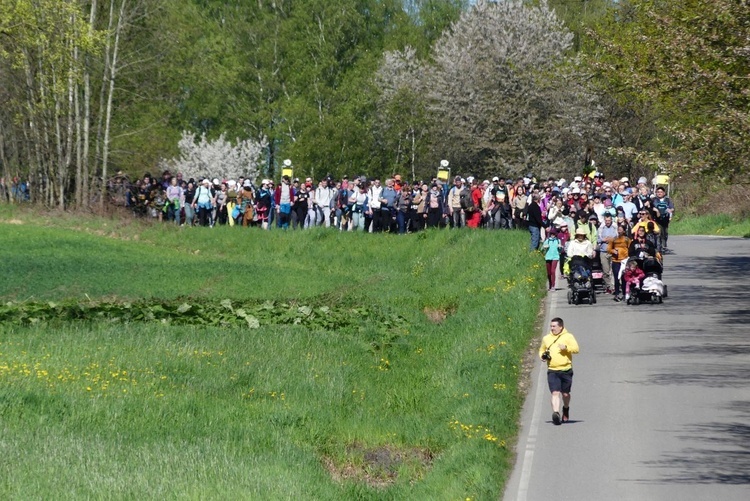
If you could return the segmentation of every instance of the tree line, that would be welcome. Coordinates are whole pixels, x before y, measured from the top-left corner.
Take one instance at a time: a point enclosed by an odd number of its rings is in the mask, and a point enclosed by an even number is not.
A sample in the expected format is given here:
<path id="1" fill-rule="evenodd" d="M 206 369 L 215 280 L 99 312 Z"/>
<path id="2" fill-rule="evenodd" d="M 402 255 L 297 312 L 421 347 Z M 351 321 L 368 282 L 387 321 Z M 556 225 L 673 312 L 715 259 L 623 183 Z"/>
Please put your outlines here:
<path id="1" fill-rule="evenodd" d="M 441 159 L 448 159 L 452 168 L 476 175 L 570 175 L 590 168 L 592 159 L 612 173 L 630 175 L 655 173 L 715 175 L 730 182 L 746 175 L 750 54 L 750 7 L 742 0 L 666 2 L 639 0 L 0 0 L 0 173 L 6 181 L 16 176 L 29 180 L 31 200 L 52 206 L 81 207 L 104 203 L 106 180 L 119 170 L 137 177 L 171 162 L 185 137 L 249 141 L 262 146 L 259 175 L 278 178 L 284 158 L 293 159 L 296 176 L 384 175 L 399 173 L 414 180 L 433 177 Z"/>

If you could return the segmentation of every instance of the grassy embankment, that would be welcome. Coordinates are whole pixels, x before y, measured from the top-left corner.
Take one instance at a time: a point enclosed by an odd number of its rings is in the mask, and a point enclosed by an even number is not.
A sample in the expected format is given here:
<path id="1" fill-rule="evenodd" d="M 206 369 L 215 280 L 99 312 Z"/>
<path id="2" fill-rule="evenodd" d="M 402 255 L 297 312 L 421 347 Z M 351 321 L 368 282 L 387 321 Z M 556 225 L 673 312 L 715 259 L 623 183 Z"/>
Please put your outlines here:
<path id="1" fill-rule="evenodd" d="M 670 234 L 679 235 L 710 235 L 737 236 L 746 238 L 750 238 L 750 218 L 741 218 L 734 216 L 723 214 L 713 214 L 702 216 L 692 216 L 676 217 L 674 221 L 670 224 Z"/>
<path id="2" fill-rule="evenodd" d="M 3 499 L 195 498 L 202 499 L 498 499 L 510 468 L 522 397 L 518 387 L 522 358 L 534 333 L 545 278 L 541 258 L 527 252 L 528 236 L 522 232 L 442 231 L 404 236 L 344 234 L 323 229 L 301 232 L 245 230 L 234 228 L 194 229 L 141 225 L 114 219 L 54 218 L 0 207 L 0 267 L 5 280 L 0 283 L 0 453 L 3 465 L 0 494 Z M 228 300 L 257 313 L 260 325 L 190 321 L 196 309 L 226 319 Z M 136 302 L 142 310 L 138 320 L 122 321 Z M 66 320 L 54 317 L 66 305 Z"/>

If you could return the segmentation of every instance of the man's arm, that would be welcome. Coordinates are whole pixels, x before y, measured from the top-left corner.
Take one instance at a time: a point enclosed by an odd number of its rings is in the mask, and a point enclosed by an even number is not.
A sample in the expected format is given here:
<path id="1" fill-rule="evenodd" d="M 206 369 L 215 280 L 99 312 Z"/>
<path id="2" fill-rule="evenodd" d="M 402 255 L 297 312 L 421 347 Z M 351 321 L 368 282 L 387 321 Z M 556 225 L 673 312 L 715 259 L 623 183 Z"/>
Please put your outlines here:
<path id="1" fill-rule="evenodd" d="M 563 339 L 565 348 L 564 347 L 564 351 L 573 354 L 579 353 L 579 348 L 578 344 L 576 340 L 572 334 L 568 333 Z"/>

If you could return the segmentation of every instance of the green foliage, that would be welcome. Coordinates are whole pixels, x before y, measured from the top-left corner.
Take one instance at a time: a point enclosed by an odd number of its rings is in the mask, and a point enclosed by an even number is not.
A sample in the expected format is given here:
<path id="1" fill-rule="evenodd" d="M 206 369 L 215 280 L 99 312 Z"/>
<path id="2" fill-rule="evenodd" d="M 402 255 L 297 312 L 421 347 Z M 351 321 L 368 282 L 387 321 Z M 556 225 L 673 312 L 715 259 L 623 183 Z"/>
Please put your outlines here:
<path id="1" fill-rule="evenodd" d="M 746 139 L 750 124 L 750 83 L 747 78 L 750 68 L 750 61 L 747 57 L 747 41 L 750 34 L 750 5 L 733 0 L 668 2 L 652 0 L 631 0 L 621 3 L 609 20 L 598 29 L 594 38 L 597 47 L 592 49 L 592 64 L 602 78 L 607 92 L 632 103 L 634 108 L 643 107 L 651 110 L 661 129 L 661 143 L 651 144 L 653 150 L 644 149 L 643 143 L 625 145 L 621 152 L 637 160 L 673 174 L 688 173 L 714 176 L 726 181 L 743 178 L 747 172 L 746 159 L 750 153 L 750 142 Z"/>
<path id="2" fill-rule="evenodd" d="M 280 303 L 268 300 L 261 303 L 240 303 L 225 299 L 217 303 L 182 298 L 169 301 L 87 301 L 67 300 L 60 302 L 10 302 L 0 305 L 0 321 L 21 325 L 28 325 L 43 322 L 80 320 L 85 321 L 97 320 L 109 322 L 156 322 L 169 325 L 199 325 L 229 327 L 244 327 L 256 329 L 263 325 L 287 324 L 304 326 L 311 329 L 347 331 L 366 322 L 378 325 L 392 326 L 403 321 L 398 316 L 382 314 L 363 307 L 338 305 L 333 307 L 326 305 L 315 306 L 293 303 Z"/>
<path id="3" fill-rule="evenodd" d="M 618 0 L 546 0 L 549 7 L 555 11 L 557 15 L 574 34 L 573 48 L 576 52 L 586 46 L 585 40 L 589 37 L 587 32 L 605 20 L 607 15 L 617 4 Z"/>
<path id="4" fill-rule="evenodd" d="M 529 252 L 526 232 L 434 231 L 407 236 L 342 233 L 322 228 L 303 232 L 255 231 L 237 228 L 183 229 L 61 215 L 55 219 L 14 208 L 2 210 L 3 219 L 17 224 L 0 224 L 0 272 L 8 278 L 0 290 L 5 306 L 0 307 L 0 409 L 4 435 L 0 450 L 9 465 L 0 486 L 2 498 L 151 498 L 160 496 L 262 499 L 498 499 L 513 459 L 509 445 L 515 436 L 523 395 L 518 385 L 521 361 L 533 334 L 545 272 L 539 254 Z M 259 321 L 256 329 L 246 323 L 250 315 Z M 32 294 L 41 300 L 18 302 Z"/>

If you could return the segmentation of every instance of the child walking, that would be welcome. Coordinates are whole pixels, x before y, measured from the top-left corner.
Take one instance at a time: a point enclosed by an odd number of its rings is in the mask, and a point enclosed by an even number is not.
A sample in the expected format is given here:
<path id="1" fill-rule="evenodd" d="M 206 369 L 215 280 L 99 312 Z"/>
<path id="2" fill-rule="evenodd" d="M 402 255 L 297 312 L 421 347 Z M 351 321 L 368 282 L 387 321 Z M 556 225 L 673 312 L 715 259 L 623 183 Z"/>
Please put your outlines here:
<path id="1" fill-rule="evenodd" d="M 549 288 L 549 292 L 555 290 L 556 273 L 561 250 L 562 250 L 562 243 L 558 238 L 557 232 L 556 228 L 553 227 L 548 230 L 547 236 L 542 245 L 542 249 L 545 253 L 546 268 Z"/>

